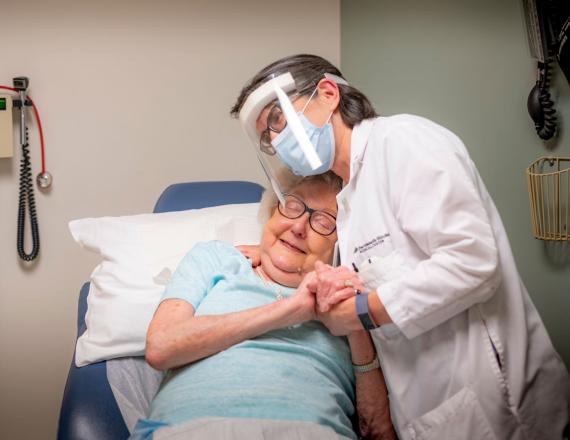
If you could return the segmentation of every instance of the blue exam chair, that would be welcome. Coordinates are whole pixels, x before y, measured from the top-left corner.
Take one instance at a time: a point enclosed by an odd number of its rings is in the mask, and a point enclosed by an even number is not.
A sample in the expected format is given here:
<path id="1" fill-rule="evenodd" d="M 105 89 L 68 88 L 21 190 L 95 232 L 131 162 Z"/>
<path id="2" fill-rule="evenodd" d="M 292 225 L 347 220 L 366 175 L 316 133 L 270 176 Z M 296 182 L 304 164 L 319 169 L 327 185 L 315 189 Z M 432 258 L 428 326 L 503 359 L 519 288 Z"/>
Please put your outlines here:
<path id="1" fill-rule="evenodd" d="M 106 362 L 101 362 L 77 368 L 72 360 L 63 397 L 58 428 L 58 440 L 115 440 L 126 439 L 129 434 L 107 380 Z M 160 196 L 154 208 L 154 213 L 187 210 L 227 204 L 259 202 L 264 188 L 255 183 L 240 181 L 220 181 L 218 182 L 194 182 L 170 185 Z M 84 319 L 87 308 L 87 296 L 89 289 L 89 283 L 85 283 L 81 288 L 78 305 L 77 338 L 85 331 L 86 327 Z"/>

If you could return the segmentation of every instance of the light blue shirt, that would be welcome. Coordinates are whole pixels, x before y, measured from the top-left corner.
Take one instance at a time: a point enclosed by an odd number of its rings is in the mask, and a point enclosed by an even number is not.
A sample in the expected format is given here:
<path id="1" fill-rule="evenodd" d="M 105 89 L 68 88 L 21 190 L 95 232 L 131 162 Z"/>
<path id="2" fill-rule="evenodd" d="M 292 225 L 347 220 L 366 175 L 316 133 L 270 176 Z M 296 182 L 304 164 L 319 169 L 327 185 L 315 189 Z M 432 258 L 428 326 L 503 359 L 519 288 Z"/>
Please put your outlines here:
<path id="1" fill-rule="evenodd" d="M 355 439 L 350 418 L 354 412 L 354 378 L 347 339 L 332 336 L 320 322 L 312 321 L 294 327 L 271 331 L 258 337 L 235 345 L 217 354 L 168 372 L 151 407 L 150 419 L 176 424 L 204 417 L 227 417 L 309 421 L 331 426 L 337 433 Z M 278 291 L 285 297 L 292 295 L 295 290 L 261 280 L 253 271 L 250 263 L 233 247 L 220 241 L 197 244 L 182 260 L 164 293 L 163 299 L 173 298 L 185 300 L 193 306 L 196 315 L 219 315 L 261 306 L 275 301 Z"/>

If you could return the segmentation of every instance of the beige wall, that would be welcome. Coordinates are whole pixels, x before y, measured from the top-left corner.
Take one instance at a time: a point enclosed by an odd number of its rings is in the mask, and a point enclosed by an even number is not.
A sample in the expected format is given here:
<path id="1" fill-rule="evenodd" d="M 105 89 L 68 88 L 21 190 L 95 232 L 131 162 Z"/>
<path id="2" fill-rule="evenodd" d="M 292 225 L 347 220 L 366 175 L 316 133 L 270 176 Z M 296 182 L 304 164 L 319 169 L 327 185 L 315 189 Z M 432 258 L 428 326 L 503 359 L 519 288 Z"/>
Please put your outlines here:
<path id="1" fill-rule="evenodd" d="M 19 153 L 12 160 L 0 159 L 0 425 L 3 438 L 33 439 L 54 438 L 62 393 L 74 346 L 77 293 L 98 260 L 73 243 L 66 225 L 72 218 L 149 212 L 162 189 L 174 182 L 198 180 L 247 179 L 265 183 L 254 157 L 236 121 L 229 118 L 228 111 L 243 84 L 260 67 L 281 56 L 299 52 L 319 53 L 337 64 L 340 59 L 339 0 L 287 1 L 114 1 L 80 2 L 72 0 L 36 2 L 3 2 L 0 35 L 0 85 L 10 85 L 13 76 L 28 75 L 31 81 L 31 95 L 39 105 L 47 144 L 47 167 L 54 177 L 53 190 L 47 194 L 36 192 L 41 236 L 41 258 L 31 266 L 20 264 L 15 248 Z M 31 130 L 32 159 L 35 177 L 40 167 L 39 145 L 34 124 Z"/>

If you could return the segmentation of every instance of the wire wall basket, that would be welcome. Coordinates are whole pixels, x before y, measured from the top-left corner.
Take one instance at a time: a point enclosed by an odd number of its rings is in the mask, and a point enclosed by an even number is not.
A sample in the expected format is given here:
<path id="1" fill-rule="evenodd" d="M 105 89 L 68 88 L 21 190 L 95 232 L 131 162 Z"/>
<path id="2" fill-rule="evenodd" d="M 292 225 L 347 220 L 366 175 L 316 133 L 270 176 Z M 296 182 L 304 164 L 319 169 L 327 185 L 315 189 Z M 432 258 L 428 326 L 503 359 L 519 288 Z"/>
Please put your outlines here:
<path id="1" fill-rule="evenodd" d="M 527 170 L 527 176 L 531 216 L 534 238 L 551 241 L 570 241 L 570 158 L 552 157 L 541 157 L 532 163 Z"/>

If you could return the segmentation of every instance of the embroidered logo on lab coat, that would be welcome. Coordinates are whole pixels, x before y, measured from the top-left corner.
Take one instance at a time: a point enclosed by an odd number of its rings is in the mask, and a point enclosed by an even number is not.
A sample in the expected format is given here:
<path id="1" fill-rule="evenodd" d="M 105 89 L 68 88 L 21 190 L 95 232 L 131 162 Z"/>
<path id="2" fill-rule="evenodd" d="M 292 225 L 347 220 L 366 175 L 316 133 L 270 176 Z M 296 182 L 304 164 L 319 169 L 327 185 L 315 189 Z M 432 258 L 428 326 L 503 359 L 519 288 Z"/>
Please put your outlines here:
<path id="1" fill-rule="evenodd" d="M 355 246 L 353 253 L 355 254 L 358 253 L 362 254 L 367 252 L 379 245 L 381 245 L 389 238 L 390 234 L 387 233 L 376 237 L 369 241 L 359 246 Z"/>

